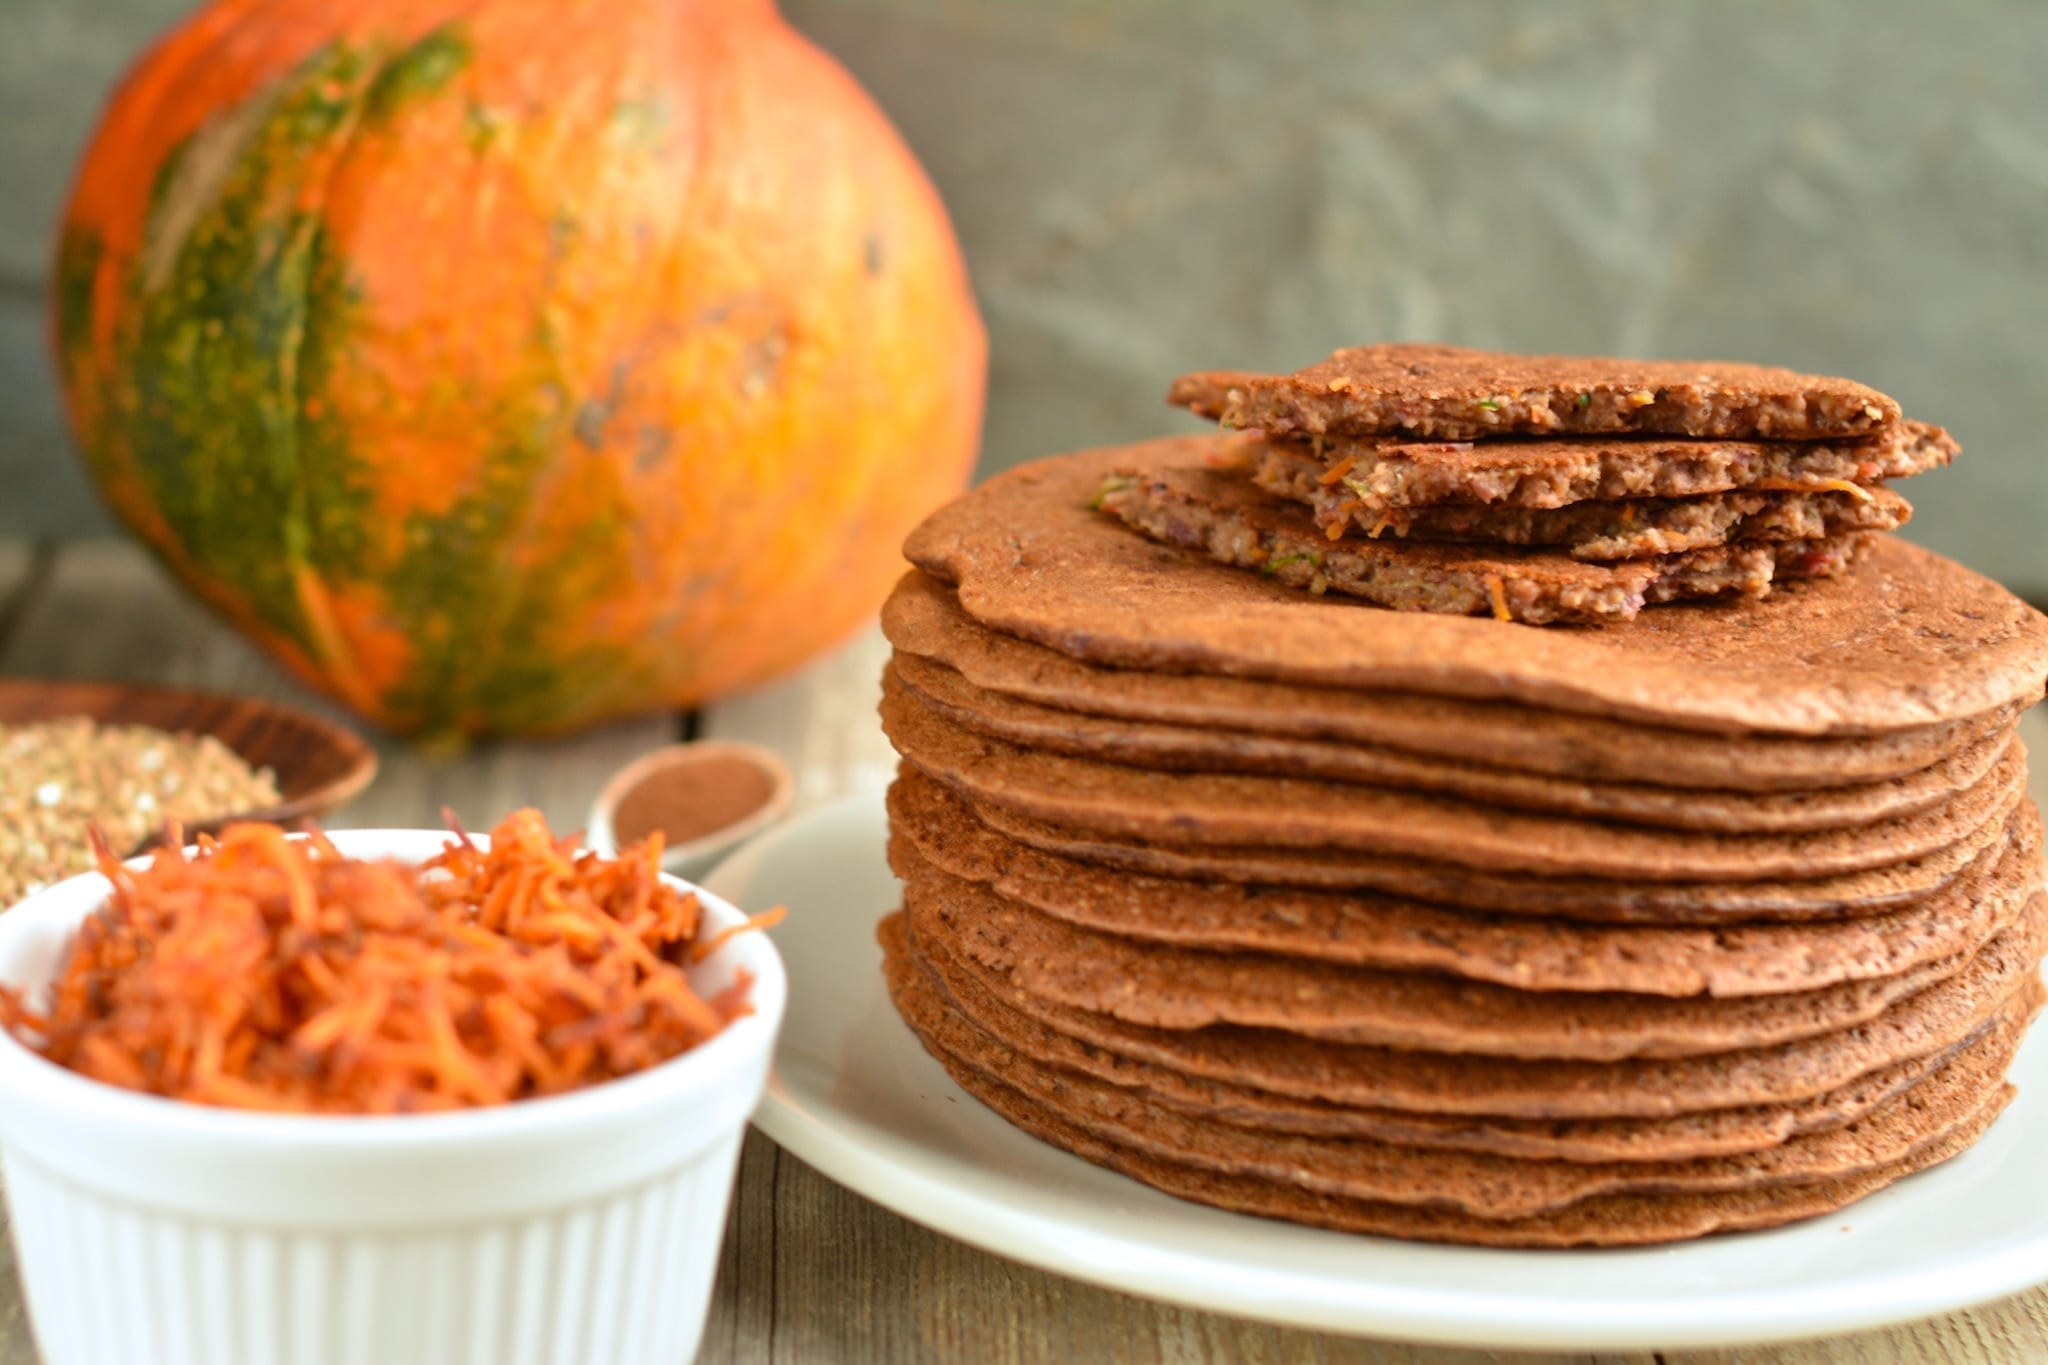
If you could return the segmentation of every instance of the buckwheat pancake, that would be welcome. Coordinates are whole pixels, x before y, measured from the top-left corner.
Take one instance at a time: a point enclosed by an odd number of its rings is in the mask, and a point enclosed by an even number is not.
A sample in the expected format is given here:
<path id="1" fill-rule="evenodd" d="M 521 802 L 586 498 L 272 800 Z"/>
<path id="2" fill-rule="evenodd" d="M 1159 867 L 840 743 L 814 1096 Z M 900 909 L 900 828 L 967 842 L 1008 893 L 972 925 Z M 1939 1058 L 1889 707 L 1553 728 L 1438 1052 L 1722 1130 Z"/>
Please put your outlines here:
<path id="1" fill-rule="evenodd" d="M 1315 438 L 1311 441 L 1247 442 L 1241 447 L 1248 461 L 1286 454 L 1309 463 L 1309 472 L 1331 478 L 1372 509 L 1409 509 L 1458 504 L 1541 510 L 1622 499 L 1692 499 L 1744 490 L 1839 488 L 1916 475 L 1949 464 L 1961 450 L 1945 430 L 1923 423 L 1903 420 L 1867 442 L 1729 442 L 1650 437 L 1509 438 L 1471 442 L 1421 442 L 1400 438 Z"/>
<path id="2" fill-rule="evenodd" d="M 1115 468 L 1202 468 L 1219 440 L 1199 437 L 1160 440 L 1043 460 L 999 475 L 927 519 L 908 539 L 905 553 L 921 568 L 956 586 L 960 607 L 982 624 L 1094 664 L 1507 701 L 1696 730 L 1817 735 L 1876 733 L 1963 720 L 2017 702 L 2038 701 L 2048 677 L 2048 620 L 1990 580 L 1890 535 L 1874 537 L 1867 559 L 1853 575 L 1787 584 L 1765 599 L 1732 604 L 1676 603 L 1597 630 L 1530 630 L 1488 619 L 1375 611 L 1333 602 L 1144 539 L 1088 505 Z"/>
<path id="3" fill-rule="evenodd" d="M 1440 861 L 1477 869 L 1650 881 L 1744 881 L 1772 877 L 1815 877 L 1888 865 L 1948 847 L 2018 800 L 2025 778 L 2025 753 L 2017 738 L 1984 779 L 1930 809 L 1845 831 L 1734 835 L 1598 823 L 1479 805 L 1453 798 L 1307 779 L 1211 773 L 1164 773 L 1030 750 L 957 727 L 899 690 L 886 690 L 880 709 L 885 732 L 904 758 L 975 802 L 1087 834 L 1183 846 L 1355 851 Z"/>
<path id="4" fill-rule="evenodd" d="M 1130 1090 L 1078 1072 L 1044 1065 L 949 1011 L 905 1009 L 899 997 L 899 1011 L 931 1052 L 994 1076 L 1089 1130 L 1132 1148 L 1220 1172 L 1285 1181 L 1323 1193 L 1404 1204 L 1447 1205 L 1489 1218 L 1512 1219 L 1563 1208 L 1588 1198 L 1625 1193 L 1662 1194 L 1795 1186 L 1886 1167 L 1962 1123 L 1982 1105 L 2004 1096 L 2004 1056 L 1994 1051 L 1960 1053 L 1927 1078 L 1841 1126 L 1810 1132 L 1756 1152 L 1680 1160 L 1596 1163 L 1536 1160 L 1351 1137 L 1303 1135 L 1203 1122 Z"/>
<path id="5" fill-rule="evenodd" d="M 1814 540 L 1740 541 L 1651 558 L 1595 564 L 1547 549 L 1443 542 L 1405 542 L 1328 538 L 1307 508 L 1271 499 L 1241 474 L 1210 468 L 1131 466 L 1114 469 L 1095 500 L 1103 510 L 1158 541 L 1317 595 L 1330 591 L 1396 611 L 1492 616 L 1524 624 L 1617 622 L 1633 618 L 1644 606 L 1728 594 L 1763 597 L 1777 578 L 1831 576 L 1851 565 L 1867 543 L 1861 532 Z"/>
<path id="6" fill-rule="evenodd" d="M 1905 905 L 1946 884 L 2001 835 L 2018 801 L 1955 843 L 1923 857 L 1864 871 L 1816 878 L 1731 881 L 1658 882 L 1484 872 L 1440 862 L 1365 853 L 1152 844 L 1076 832 L 971 800 L 964 802 L 979 821 L 1007 837 L 1041 850 L 1111 868 L 1185 879 L 1310 889 L 1379 891 L 1481 912 L 1536 915 L 1599 923 L 1693 924 L 1715 926 L 1754 921 L 1810 922 L 1866 914 Z"/>
<path id="7" fill-rule="evenodd" d="M 1127 1089 L 1179 1113 L 1246 1128 L 1330 1138 L 1355 1138 L 1539 1160 L 1679 1160 L 1757 1152 L 1799 1135 L 1839 1128 L 1920 1082 L 1963 1050 L 2008 1065 L 2032 1016 L 2032 1002 L 2015 999 L 1958 1045 L 1880 1068 L 1831 1091 L 1782 1105 L 1753 1105 L 1648 1119 L 1520 1119 L 1336 1105 L 1212 1081 L 1092 1046 L 1014 1009 L 972 981 L 949 986 L 939 969 L 920 957 L 902 915 L 892 915 L 878 927 L 889 991 L 902 1014 L 950 1011 L 1029 1058 Z"/>
<path id="8" fill-rule="evenodd" d="M 1725 999 L 1569 992 L 1532 992 L 1451 977 L 1146 945 L 1066 924 L 928 867 L 906 879 L 905 905 L 915 936 L 983 964 L 1018 993 L 1149 1028 L 1183 1032 L 1223 1024 L 1327 1041 L 1449 1053 L 1536 1059 L 1607 1061 L 1703 1055 L 1766 1047 L 1852 1028 L 1982 960 L 2008 980 L 2040 961 L 2042 929 L 2037 901 L 2024 919 L 1973 954 L 1957 954 L 1878 980 L 1845 982 L 1810 992 Z"/>
<path id="9" fill-rule="evenodd" d="M 1304 1100 L 1189 1075 L 1095 1047 L 1027 1016 L 970 980 L 949 984 L 937 968 L 920 957 L 901 913 L 878 925 L 889 991 L 905 1017 L 950 1010 L 1029 1058 L 1132 1090 L 1179 1113 L 1240 1126 L 1307 1135 L 1349 1137 L 1533 1159 L 1595 1162 L 1684 1160 L 1759 1151 L 1803 1133 L 1824 1131 L 1850 1122 L 1922 1080 L 1961 1051 L 1990 1055 L 2001 1069 L 2008 1063 L 2031 1017 L 2025 1001 L 2016 1000 L 1962 1043 L 1879 1069 L 1842 1087 L 1783 1105 L 1756 1105 L 1652 1119 L 1529 1120 L 1478 1115 L 1450 1116 Z"/>
<path id="10" fill-rule="evenodd" d="M 2040 882 L 2041 824 L 2025 802 L 2007 833 L 1946 887 L 1904 910 L 1797 925 L 1737 925 L 1712 930 L 1657 926 L 1618 928 L 1563 921 L 1481 915 L 1390 897 L 1182 881 L 1118 872 L 1047 854 L 1003 838 L 967 816 L 892 798 L 890 862 L 901 870 L 914 858 L 1072 926 L 1163 946 L 1276 955 L 1332 964 L 1429 971 L 1533 991 L 1625 992 L 1673 996 L 1732 996 L 1807 991 L 1842 981 L 1881 978 L 1977 948 L 2013 922 Z"/>
<path id="11" fill-rule="evenodd" d="M 1853 381 L 1737 362 L 1652 360 L 1504 354 L 1436 344 L 1382 344 L 1341 349 L 1317 364 L 1287 376 L 1216 372 L 1188 376 L 1174 383 L 1168 402 L 1216 407 L 1223 424 L 1275 434 L 1414 435 L 1448 439 L 1470 439 L 1517 433 L 1660 433 L 1689 436 L 1802 440 L 1873 434 L 1897 421 L 1901 413 L 1894 399 Z"/>
<path id="12" fill-rule="evenodd" d="M 1181 1198 L 1222 1208 L 1358 1234 L 1507 1247 L 1614 1246 L 1663 1242 L 1721 1232 L 1772 1227 L 1834 1210 L 1965 1150 L 1981 1136 L 2011 1096 L 2008 1087 L 1963 1122 L 1893 1165 L 1859 1175 L 1805 1185 L 1742 1189 L 1712 1194 L 1635 1195 L 1589 1198 L 1560 1211 L 1517 1220 L 1488 1219 L 1454 1209 L 1339 1198 L 1259 1178 L 1228 1175 L 1147 1154 L 1103 1138 L 986 1073 L 942 1055 L 938 1058 L 960 1086 L 1018 1128 L 1079 1156 Z"/>
<path id="13" fill-rule="evenodd" d="M 1351 471 L 1332 481 L 1322 461 L 1271 445 L 1260 454 L 1251 478 L 1265 492 L 1308 507 L 1315 524 L 1331 542 L 1355 536 L 1556 548 L 1579 560 L 1604 561 L 1650 558 L 1750 541 L 1823 540 L 1858 532 L 1893 531 L 1911 518 L 1911 504 L 1891 490 L 1843 481 L 1795 490 L 1779 483 L 1772 491 L 1742 491 L 1691 496 L 1576 502 L 1556 508 L 1459 504 L 1413 508 L 1387 508 L 1369 496 L 1370 482 Z"/>
<path id="14" fill-rule="evenodd" d="M 1767 793 L 1592 782 L 1419 756 L 1384 747 L 1092 717 L 1045 707 L 978 688 L 952 669 L 917 656 L 899 654 L 886 666 L 885 687 L 900 689 L 955 726 L 1028 749 L 1163 771 L 1293 775 L 1453 796 L 1490 805 L 1633 824 L 1733 833 L 1788 832 L 1851 828 L 1927 809 L 1980 781 L 2005 750 L 2010 734 L 1988 736 L 1923 770 L 1875 783 L 1791 792 Z"/>
<path id="15" fill-rule="evenodd" d="M 985 628 L 961 609 L 950 587 L 915 569 L 902 579 L 882 610 L 882 625 L 900 660 L 911 655 L 956 670 L 977 689 L 1081 716 L 1377 746 L 1401 752 L 1582 780 L 1761 792 L 1806 790 L 1888 780 L 1931 767 L 1965 747 L 2010 731 L 2022 703 L 2015 701 L 1977 717 L 1874 735 L 1821 738 L 1750 733 L 1716 734 L 1623 722 L 1502 702 L 1102 667 Z"/>
<path id="16" fill-rule="evenodd" d="M 1520 1059 L 1336 1043 L 1257 1029 L 1221 1025 L 1193 1031 L 1156 1029 L 1055 1003 L 1012 987 L 1001 974 L 907 929 L 920 963 L 951 999 L 979 990 L 1032 1020 L 1117 1058 L 1285 1098 L 1357 1108 L 1384 1108 L 1425 1114 L 1546 1120 L 1655 1119 L 1736 1108 L 1786 1105 L 1822 1096 L 1905 1061 L 1934 1056 L 1965 1041 L 2002 1016 L 2031 1017 L 2048 995 L 2038 973 L 2008 959 L 1975 958 L 1963 971 L 1851 1029 L 1770 1047 L 1699 1056 L 1604 1062 Z"/>

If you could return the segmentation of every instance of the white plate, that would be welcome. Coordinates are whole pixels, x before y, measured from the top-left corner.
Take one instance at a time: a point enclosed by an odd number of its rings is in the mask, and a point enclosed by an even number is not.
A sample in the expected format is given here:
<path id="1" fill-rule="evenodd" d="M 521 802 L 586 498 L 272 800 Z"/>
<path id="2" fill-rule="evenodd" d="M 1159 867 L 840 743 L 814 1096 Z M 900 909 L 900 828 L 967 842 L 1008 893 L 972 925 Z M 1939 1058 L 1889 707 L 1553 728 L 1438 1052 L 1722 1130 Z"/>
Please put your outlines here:
<path id="1" fill-rule="evenodd" d="M 1791 1227 L 1638 1251 L 1508 1251 L 1450 1248 L 1339 1234 L 1207 1209 L 1163 1195 L 1025 1136 L 961 1091 L 896 1018 L 882 986 L 874 923 L 898 905 L 898 885 L 884 862 L 885 818 L 878 792 L 822 809 L 766 836 L 728 860 L 706 882 L 715 893 L 746 907 L 787 904 L 791 917 L 776 937 L 789 973 L 789 1007 L 767 1095 L 755 1121 L 774 1140 L 834 1180 L 907 1217 L 978 1247 L 1083 1280 L 1191 1307 L 1345 1333 L 1506 1349 L 1650 1349 L 1732 1344 L 1863 1329 L 1959 1308 L 2008 1294 L 2048 1278 L 2048 1041 L 2038 1030 L 2015 1065 L 2022 1095 L 1970 1153 L 1833 1215 Z"/>

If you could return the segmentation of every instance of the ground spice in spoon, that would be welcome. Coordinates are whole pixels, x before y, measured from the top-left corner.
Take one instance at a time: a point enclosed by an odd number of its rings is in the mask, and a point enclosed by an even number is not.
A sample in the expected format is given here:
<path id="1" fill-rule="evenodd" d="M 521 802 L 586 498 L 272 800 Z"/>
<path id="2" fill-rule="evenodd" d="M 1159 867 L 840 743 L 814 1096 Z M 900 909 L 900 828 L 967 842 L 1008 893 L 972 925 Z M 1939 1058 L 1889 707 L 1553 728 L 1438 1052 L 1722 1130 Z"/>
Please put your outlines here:
<path id="1" fill-rule="evenodd" d="M 612 817 L 614 839 L 621 847 L 639 842 L 658 830 L 669 847 L 676 847 L 731 826 L 760 810 L 772 797 L 775 785 L 770 774 L 746 759 L 728 754 L 713 754 L 700 758 L 676 761 L 657 768 L 627 792 L 619 802 Z"/>

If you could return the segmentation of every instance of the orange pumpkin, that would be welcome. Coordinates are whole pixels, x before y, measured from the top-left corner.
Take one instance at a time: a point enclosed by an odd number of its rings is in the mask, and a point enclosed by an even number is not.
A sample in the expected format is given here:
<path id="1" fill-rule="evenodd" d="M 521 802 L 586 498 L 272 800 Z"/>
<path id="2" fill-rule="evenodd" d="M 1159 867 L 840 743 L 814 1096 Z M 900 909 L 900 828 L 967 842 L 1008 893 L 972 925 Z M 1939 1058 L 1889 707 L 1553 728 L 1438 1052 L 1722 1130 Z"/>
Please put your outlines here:
<path id="1" fill-rule="evenodd" d="M 958 250 L 935 192 L 883 116 L 843 70 L 787 27 L 768 0 L 214 0 L 142 58 L 110 101 L 63 218 L 54 309 L 55 344 L 75 432 L 110 506 L 194 592 L 296 672 L 388 728 L 463 734 L 560 730 L 624 712 L 692 703 L 791 667 L 857 626 L 887 591 L 907 528 L 965 484 L 978 438 L 986 346 Z"/>

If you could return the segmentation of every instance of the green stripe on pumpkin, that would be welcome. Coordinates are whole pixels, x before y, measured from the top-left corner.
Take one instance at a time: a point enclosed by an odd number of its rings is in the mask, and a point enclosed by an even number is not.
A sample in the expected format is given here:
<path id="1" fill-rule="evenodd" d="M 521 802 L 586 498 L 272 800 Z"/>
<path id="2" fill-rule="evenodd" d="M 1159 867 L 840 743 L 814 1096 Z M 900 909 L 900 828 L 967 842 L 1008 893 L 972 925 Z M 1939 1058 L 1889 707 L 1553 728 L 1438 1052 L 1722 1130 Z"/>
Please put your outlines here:
<path id="1" fill-rule="evenodd" d="M 350 137 L 376 68 L 360 51 L 333 44 L 309 57 L 286 81 L 198 130 L 158 179 L 143 250 L 131 274 L 105 448 L 96 457 L 113 471 L 130 462 L 153 504 L 179 539 L 178 551 L 197 572 L 229 586 L 257 619 L 321 657 L 326 653 L 303 618 L 295 587 L 295 566 L 354 567 L 355 537 L 321 542 L 312 529 L 360 519 L 371 503 L 343 435 L 304 415 L 299 370 L 309 312 L 318 311 L 331 326 L 357 305 L 344 273 L 327 255 L 304 185 Z M 341 506 L 312 507 L 315 498 Z"/>
<path id="2" fill-rule="evenodd" d="M 656 665 L 623 649 L 566 647 L 560 628 L 609 594 L 631 589 L 631 511 L 622 496 L 605 512 L 553 537 L 542 565 L 514 565 L 518 545 L 531 546 L 536 490 L 569 446 L 575 409 L 543 311 L 522 358 L 528 381 L 509 384 L 486 429 L 504 434 L 480 481 L 442 517 L 409 516 L 396 562 L 386 562 L 363 531 L 375 514 L 376 467 L 320 397 L 349 365 L 352 340 L 371 304 L 324 228 L 318 182 L 363 128 L 399 117 L 408 104 L 444 91 L 472 57 L 466 38 L 450 25 L 389 57 L 337 43 L 322 48 L 271 89 L 220 115 L 174 153 L 157 177 L 144 253 L 131 269 L 109 413 L 87 452 L 105 479 L 130 465 L 193 574 L 230 594 L 261 624 L 298 643 L 330 677 L 352 666 L 306 617 L 297 593 L 301 570 L 328 584 L 375 583 L 395 631 L 413 648 L 413 668 L 383 701 L 394 724 L 431 735 L 530 730 L 649 691 Z M 90 362 L 91 282 L 99 239 L 82 230 L 67 236 L 60 262 L 60 336 L 67 355 Z M 565 225 L 556 255 L 573 254 L 580 235 Z M 590 460 L 588 475 L 612 479 L 600 460 Z"/>

